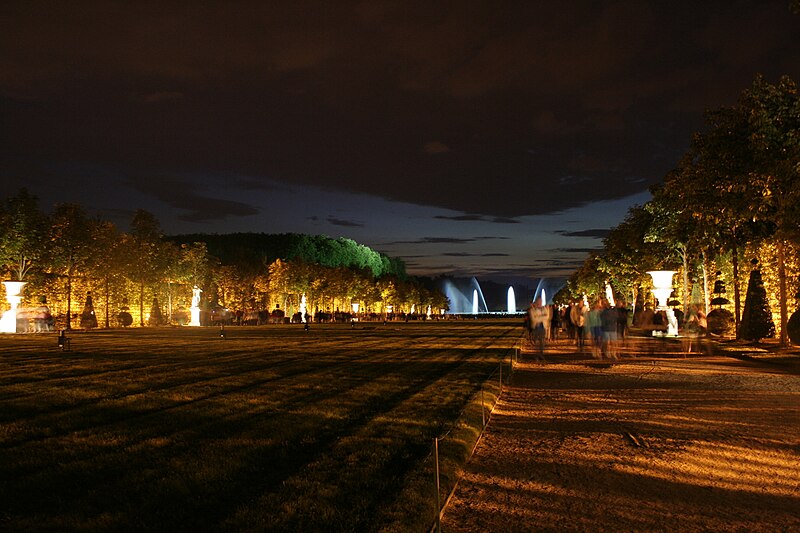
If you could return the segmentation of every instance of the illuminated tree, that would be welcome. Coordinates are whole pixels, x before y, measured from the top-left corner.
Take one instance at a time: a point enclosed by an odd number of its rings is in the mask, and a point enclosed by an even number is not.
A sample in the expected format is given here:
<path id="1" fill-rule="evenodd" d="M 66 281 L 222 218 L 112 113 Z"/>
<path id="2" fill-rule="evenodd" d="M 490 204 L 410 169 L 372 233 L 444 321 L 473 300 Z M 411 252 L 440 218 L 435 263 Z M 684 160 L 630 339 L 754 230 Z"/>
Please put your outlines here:
<path id="1" fill-rule="evenodd" d="M 603 241 L 604 247 L 603 254 L 597 257 L 596 263 L 599 270 L 607 274 L 612 286 L 626 295 L 630 294 L 634 309 L 641 285 L 650 281 L 647 271 L 665 262 L 664 247 L 659 243 L 647 239 L 653 228 L 653 214 L 643 207 L 635 206 L 630 209 L 624 221 L 610 231 Z M 597 285 L 599 280 L 593 279 L 590 284 Z"/>
<path id="2" fill-rule="evenodd" d="M 71 310 L 73 283 L 74 277 L 79 274 L 86 274 L 87 268 L 93 255 L 104 252 L 93 248 L 94 223 L 88 216 L 83 208 L 75 204 L 61 204 L 56 207 L 50 219 L 50 225 L 48 233 L 49 245 L 46 253 L 47 261 L 53 271 L 66 279 L 66 298 L 67 302 L 66 323 L 66 329 L 71 329 Z"/>
<path id="3" fill-rule="evenodd" d="M 160 282 L 165 270 L 164 257 L 162 253 L 162 234 L 159 222 L 151 213 L 141 209 L 136 211 L 131 223 L 131 230 L 125 237 L 125 248 L 129 255 L 128 259 L 127 268 L 129 278 L 136 282 L 139 288 L 138 301 L 139 299 L 140 326 L 144 326 L 145 288 Z"/>
<path id="4" fill-rule="evenodd" d="M 19 191 L 17 195 L 6 199 L 0 211 L 0 256 L 6 274 L 12 273 L 18 281 L 22 281 L 44 249 L 45 245 L 45 218 L 38 208 L 38 199 L 23 188 Z"/>
<path id="5" fill-rule="evenodd" d="M 781 344 L 788 344 L 787 324 L 788 320 L 786 272 L 784 267 L 785 243 L 790 240 L 798 242 L 800 219 L 800 100 L 796 84 L 789 77 L 782 77 L 776 85 L 769 84 L 760 75 L 755 81 L 752 88 L 744 92 L 740 105 L 742 112 L 747 116 L 750 129 L 750 143 L 755 169 L 752 181 L 757 187 L 753 202 L 761 217 L 775 226 L 774 240 L 778 248 L 778 267 L 781 334 Z"/>
<path id="6" fill-rule="evenodd" d="M 573 298 L 580 298 L 584 295 L 591 298 L 599 296 L 603 294 L 605 284 L 607 280 L 607 275 L 601 268 L 601 259 L 599 255 L 593 252 L 589 256 L 584 262 L 578 270 L 571 275 L 567 282 L 567 286 Z"/>
<path id="7" fill-rule="evenodd" d="M 120 292 L 124 275 L 124 262 L 121 256 L 122 244 L 122 238 L 113 223 L 105 221 L 95 221 L 92 227 L 92 252 L 87 261 L 87 271 L 92 272 L 100 281 L 103 294 L 105 317 L 105 328 L 110 328 L 110 307 L 112 295 Z"/>
<path id="8" fill-rule="evenodd" d="M 193 286 L 202 286 L 210 272 L 210 259 L 206 243 L 202 242 L 195 242 L 191 243 L 185 243 L 180 246 L 180 255 L 178 261 L 180 268 L 180 278 Z"/>

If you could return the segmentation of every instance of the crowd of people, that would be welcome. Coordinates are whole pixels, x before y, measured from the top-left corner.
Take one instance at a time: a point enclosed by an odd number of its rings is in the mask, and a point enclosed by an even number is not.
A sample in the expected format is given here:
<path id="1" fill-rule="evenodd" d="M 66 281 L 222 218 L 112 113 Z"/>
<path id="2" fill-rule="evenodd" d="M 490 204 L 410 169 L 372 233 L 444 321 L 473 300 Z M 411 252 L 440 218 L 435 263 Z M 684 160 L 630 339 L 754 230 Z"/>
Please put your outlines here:
<path id="1" fill-rule="evenodd" d="M 629 324 L 629 309 L 625 306 L 612 306 L 606 299 L 599 299 L 588 307 L 581 299 L 565 306 L 543 305 L 538 300 L 531 304 L 525 317 L 525 327 L 527 336 L 541 357 L 544 352 L 544 346 L 547 341 L 557 340 L 562 333 L 570 340 L 574 341 L 578 352 L 583 353 L 589 349 L 593 357 L 616 359 L 618 355 L 618 343 L 626 337 Z"/>
<path id="2" fill-rule="evenodd" d="M 605 299 L 600 298 L 589 306 L 579 299 L 565 306 L 544 305 L 539 301 L 532 302 L 526 314 L 524 325 L 527 339 L 539 356 L 543 357 L 545 342 L 559 340 L 559 336 L 563 334 L 569 340 L 574 342 L 578 353 L 590 353 L 594 358 L 616 360 L 619 356 L 619 347 L 628 335 L 630 325 L 634 324 L 644 331 L 663 331 L 667 329 L 668 318 L 665 310 L 655 310 L 649 305 L 640 310 L 635 317 L 631 317 L 629 308 L 623 303 L 612 305 Z M 703 339 L 707 334 L 707 319 L 701 305 L 695 303 L 689 307 L 685 316 L 676 310 L 677 320 L 682 324 L 682 337 L 699 347 L 703 347 Z M 688 351 L 693 347 L 690 343 Z"/>

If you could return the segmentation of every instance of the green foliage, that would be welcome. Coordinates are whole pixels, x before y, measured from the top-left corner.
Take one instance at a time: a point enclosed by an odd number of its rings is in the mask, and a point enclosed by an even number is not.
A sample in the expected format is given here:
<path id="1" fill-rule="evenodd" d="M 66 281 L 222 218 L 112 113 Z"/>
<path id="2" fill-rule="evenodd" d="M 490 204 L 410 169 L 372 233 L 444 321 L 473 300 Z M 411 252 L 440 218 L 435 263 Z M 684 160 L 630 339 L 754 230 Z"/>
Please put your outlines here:
<path id="1" fill-rule="evenodd" d="M 712 310 L 707 317 L 707 328 L 709 332 L 715 335 L 730 335 L 734 333 L 735 324 L 733 314 L 729 311 L 721 308 Z"/>
<path id="2" fill-rule="evenodd" d="M 17 280 L 23 280 L 46 246 L 44 234 L 45 230 L 45 217 L 38 209 L 38 199 L 23 188 L 19 191 L 17 195 L 6 199 L 0 211 L 0 258 L 6 275 L 12 272 Z"/>
<path id="3" fill-rule="evenodd" d="M 258 269 L 279 259 L 286 261 L 298 260 L 305 263 L 322 265 L 328 267 L 344 267 L 356 269 L 369 269 L 374 277 L 386 275 L 405 276 L 405 267 L 401 260 L 390 258 L 350 239 L 342 238 L 335 239 L 322 235 L 290 234 L 235 233 L 226 235 L 210 234 L 193 234 L 173 236 L 169 239 L 178 243 L 205 242 L 208 248 L 208 252 L 223 264 L 235 265 L 244 269 Z"/>
<path id="4" fill-rule="evenodd" d="M 757 342 L 764 338 L 770 338 L 775 336 L 775 326 L 772 319 L 772 315 L 767 297 L 760 270 L 756 268 L 751 273 L 748 285 L 740 331 L 740 335 L 742 339 L 755 341 Z"/>

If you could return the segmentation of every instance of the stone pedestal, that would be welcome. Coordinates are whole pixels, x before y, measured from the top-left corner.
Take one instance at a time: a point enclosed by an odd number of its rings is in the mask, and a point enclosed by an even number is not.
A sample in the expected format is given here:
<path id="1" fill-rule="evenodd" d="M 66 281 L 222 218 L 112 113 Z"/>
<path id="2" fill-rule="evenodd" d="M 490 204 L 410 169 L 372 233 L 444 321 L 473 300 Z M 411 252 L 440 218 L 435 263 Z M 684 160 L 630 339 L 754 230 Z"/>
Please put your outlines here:
<path id="1" fill-rule="evenodd" d="M 657 302 L 656 312 L 663 311 L 667 318 L 667 328 L 666 333 L 662 332 L 654 331 L 654 335 L 678 336 L 678 324 L 673 310 L 667 306 L 669 297 L 672 292 L 672 281 L 675 271 L 647 271 L 653 280 L 654 288 L 652 291 Z"/>
<path id="2" fill-rule="evenodd" d="M 4 281 L 6 292 L 6 298 L 11 307 L 10 309 L 4 312 L 0 321 L 0 332 L 5 333 L 17 333 L 17 309 L 22 299 L 21 295 L 22 289 L 26 282 L 18 281 Z"/>

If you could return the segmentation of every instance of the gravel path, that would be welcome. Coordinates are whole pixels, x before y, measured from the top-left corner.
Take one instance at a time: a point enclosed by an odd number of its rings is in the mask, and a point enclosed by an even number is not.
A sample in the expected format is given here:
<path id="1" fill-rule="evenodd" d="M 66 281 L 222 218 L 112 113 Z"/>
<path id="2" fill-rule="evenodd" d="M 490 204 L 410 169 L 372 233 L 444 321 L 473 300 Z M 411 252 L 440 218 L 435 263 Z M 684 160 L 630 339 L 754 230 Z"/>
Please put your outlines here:
<path id="1" fill-rule="evenodd" d="M 620 360 L 611 365 L 570 354 L 572 347 L 564 343 L 550 347 L 547 364 L 523 361 L 516 370 L 444 514 L 441 527 L 444 532 L 581 530 L 601 531 L 800 531 L 800 374 L 786 367 L 727 357 L 660 357 L 650 338 L 631 342 Z M 647 358 L 630 356 L 649 352 Z"/>

